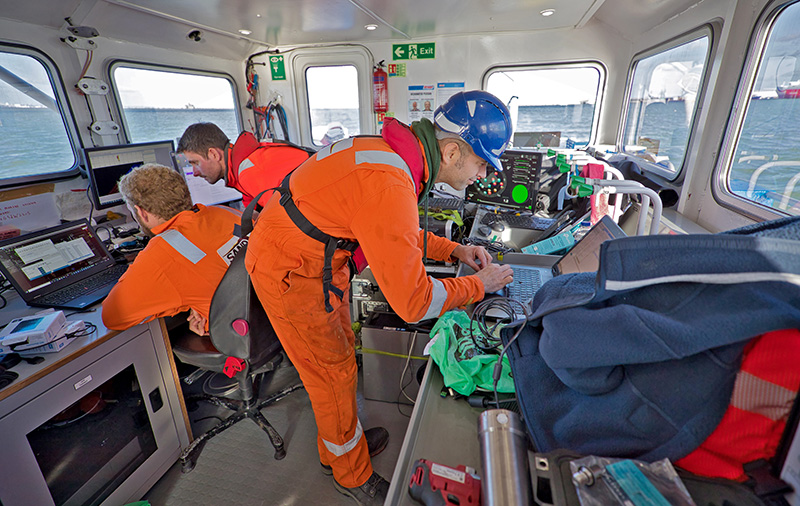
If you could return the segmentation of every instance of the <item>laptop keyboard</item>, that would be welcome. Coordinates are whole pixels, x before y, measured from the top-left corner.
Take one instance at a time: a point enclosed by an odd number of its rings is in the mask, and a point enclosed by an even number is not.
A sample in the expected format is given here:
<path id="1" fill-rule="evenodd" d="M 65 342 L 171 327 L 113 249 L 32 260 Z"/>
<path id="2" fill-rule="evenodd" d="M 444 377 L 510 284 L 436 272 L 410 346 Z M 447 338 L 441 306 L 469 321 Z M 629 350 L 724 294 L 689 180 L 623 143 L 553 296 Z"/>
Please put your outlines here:
<path id="1" fill-rule="evenodd" d="M 510 227 L 533 230 L 547 230 L 556 220 L 549 218 L 536 217 L 527 215 L 502 214 L 486 213 L 481 219 L 481 224 L 490 226 L 497 222 L 500 222 Z"/>
<path id="2" fill-rule="evenodd" d="M 67 303 L 79 297 L 93 292 L 110 284 L 114 284 L 125 271 L 128 265 L 116 265 L 100 272 L 82 281 L 65 287 L 59 290 L 38 299 L 37 302 L 46 304 L 59 305 Z"/>
<path id="3" fill-rule="evenodd" d="M 505 287 L 506 297 L 519 302 L 524 305 L 528 305 L 536 293 L 542 285 L 541 275 L 540 271 L 535 269 L 517 268 L 512 266 L 514 281 Z"/>
<path id="4" fill-rule="evenodd" d="M 428 199 L 428 207 L 430 208 L 453 209 L 458 210 L 462 208 L 464 203 L 463 199 L 458 198 L 454 197 L 453 198 L 443 197 L 433 197 Z M 420 205 L 424 207 L 424 202 Z"/>

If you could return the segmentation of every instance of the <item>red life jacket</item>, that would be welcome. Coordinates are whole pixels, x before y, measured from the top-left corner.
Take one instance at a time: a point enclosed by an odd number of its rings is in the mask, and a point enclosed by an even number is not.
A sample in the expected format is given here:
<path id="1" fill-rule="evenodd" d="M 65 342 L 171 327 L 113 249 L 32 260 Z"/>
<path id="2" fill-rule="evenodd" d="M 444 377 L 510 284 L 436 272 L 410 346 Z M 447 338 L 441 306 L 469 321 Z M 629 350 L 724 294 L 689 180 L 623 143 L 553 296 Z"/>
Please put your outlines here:
<path id="1" fill-rule="evenodd" d="M 787 419 L 800 384 L 800 330 L 790 329 L 767 333 L 752 340 L 745 349 L 741 367 L 736 379 L 730 403 L 720 423 L 712 433 L 696 450 L 675 463 L 679 466 L 698 475 L 739 480 L 747 479 L 742 464 L 761 459 L 768 459 L 774 456 L 786 425 Z"/>
<path id="2" fill-rule="evenodd" d="M 279 142 L 259 143 L 252 133 L 244 131 L 240 135 L 228 151 L 228 167 L 226 181 L 226 185 L 240 191 L 243 195 L 243 203 L 245 207 L 253 198 L 264 190 L 278 185 L 286 175 L 308 158 L 315 151 L 286 142 Z M 267 201 L 273 192 L 268 192 L 260 200 L 262 207 Z"/>

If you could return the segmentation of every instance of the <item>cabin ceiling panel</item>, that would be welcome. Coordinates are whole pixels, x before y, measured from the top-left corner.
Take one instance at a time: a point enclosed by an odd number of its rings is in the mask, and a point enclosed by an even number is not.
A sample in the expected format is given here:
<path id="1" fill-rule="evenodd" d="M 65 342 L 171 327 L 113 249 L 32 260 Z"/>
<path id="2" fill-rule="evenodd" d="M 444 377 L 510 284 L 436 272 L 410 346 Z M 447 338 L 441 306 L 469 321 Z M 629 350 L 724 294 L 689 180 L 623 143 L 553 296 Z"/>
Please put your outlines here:
<path id="1" fill-rule="evenodd" d="M 632 1 L 614 0 L 607 0 L 597 11 L 596 18 L 606 24 L 614 27 L 622 34 L 631 38 L 646 32 L 688 9 L 700 3 L 700 0 L 636 0 Z"/>
<path id="2" fill-rule="evenodd" d="M 355 41 L 404 40 L 414 38 L 494 32 L 546 30 L 578 26 L 586 22 L 603 2 L 619 0 L 572 0 L 568 2 L 553 0 L 274 0 L 263 1 L 243 0 L 109 0 L 100 0 L 128 9 L 138 10 L 185 24 L 271 45 L 287 45 Z M 539 13 L 546 9 L 555 9 L 553 16 L 545 17 Z M 364 28 L 368 24 L 376 24 L 378 28 L 370 32 Z M 248 34 L 240 35 L 240 30 L 249 30 Z"/>
<path id="3" fill-rule="evenodd" d="M 57 2 L 50 0 L 0 0 L 0 17 L 55 28 L 59 28 L 65 24 L 65 18 L 71 16 L 78 11 L 79 6 L 85 2 L 85 0 L 61 0 Z M 75 23 L 80 25 L 80 20 Z"/>

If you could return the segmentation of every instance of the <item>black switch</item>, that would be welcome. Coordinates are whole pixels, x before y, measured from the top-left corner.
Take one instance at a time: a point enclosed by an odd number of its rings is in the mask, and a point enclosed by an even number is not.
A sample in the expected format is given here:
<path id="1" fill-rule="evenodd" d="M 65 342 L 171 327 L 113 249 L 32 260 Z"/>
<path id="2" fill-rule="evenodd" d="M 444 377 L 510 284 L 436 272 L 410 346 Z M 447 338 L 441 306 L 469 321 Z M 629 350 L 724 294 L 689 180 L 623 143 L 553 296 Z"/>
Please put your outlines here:
<path id="1" fill-rule="evenodd" d="M 163 405 L 163 400 L 159 389 L 158 387 L 152 391 L 149 395 L 151 406 L 152 412 L 157 412 Z"/>

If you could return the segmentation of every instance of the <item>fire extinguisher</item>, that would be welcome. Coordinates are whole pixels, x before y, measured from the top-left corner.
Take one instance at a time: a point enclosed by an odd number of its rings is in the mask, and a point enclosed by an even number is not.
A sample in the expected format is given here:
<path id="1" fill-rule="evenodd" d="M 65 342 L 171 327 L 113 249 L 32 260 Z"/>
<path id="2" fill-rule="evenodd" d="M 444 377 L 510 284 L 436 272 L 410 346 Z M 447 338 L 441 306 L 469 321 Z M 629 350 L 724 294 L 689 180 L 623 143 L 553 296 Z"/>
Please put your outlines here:
<path id="1" fill-rule="evenodd" d="M 374 112 L 379 113 L 384 113 L 388 111 L 388 93 L 387 72 L 383 70 L 384 64 L 384 60 L 382 60 L 374 67 L 373 82 L 373 104 Z"/>

